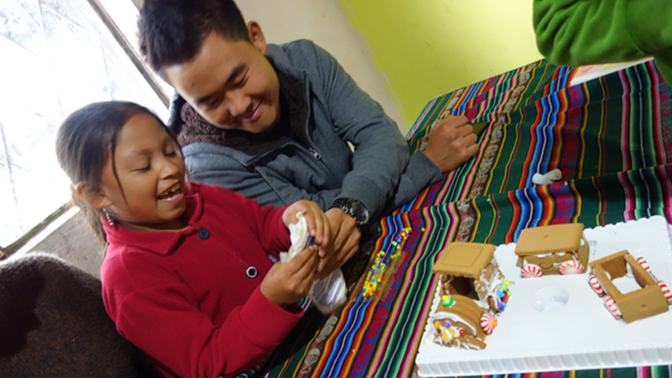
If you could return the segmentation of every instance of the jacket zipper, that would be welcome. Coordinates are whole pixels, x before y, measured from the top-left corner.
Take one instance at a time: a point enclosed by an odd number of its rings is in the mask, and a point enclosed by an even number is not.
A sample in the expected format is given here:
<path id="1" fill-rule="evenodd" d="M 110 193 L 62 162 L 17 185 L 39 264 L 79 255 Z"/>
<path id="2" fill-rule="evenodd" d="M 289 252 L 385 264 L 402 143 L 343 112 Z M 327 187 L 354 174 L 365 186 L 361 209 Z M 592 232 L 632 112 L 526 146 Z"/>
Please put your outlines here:
<path id="1" fill-rule="evenodd" d="M 310 153 L 318 160 L 322 159 L 321 158 L 321 154 L 311 147 L 312 148 L 309 148 Z"/>

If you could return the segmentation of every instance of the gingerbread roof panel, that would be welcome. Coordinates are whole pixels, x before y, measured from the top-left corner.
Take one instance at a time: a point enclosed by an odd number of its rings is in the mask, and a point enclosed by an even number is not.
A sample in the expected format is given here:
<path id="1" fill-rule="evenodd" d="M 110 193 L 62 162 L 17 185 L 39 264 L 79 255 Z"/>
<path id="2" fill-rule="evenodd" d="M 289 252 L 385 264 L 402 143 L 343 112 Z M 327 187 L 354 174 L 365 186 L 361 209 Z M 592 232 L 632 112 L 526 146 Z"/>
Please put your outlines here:
<path id="1" fill-rule="evenodd" d="M 431 270 L 435 273 L 473 278 L 478 278 L 483 270 L 492 259 L 496 246 L 491 244 L 456 242 L 452 242 L 441 252 L 439 257 Z"/>
<path id="2" fill-rule="evenodd" d="M 531 255 L 545 253 L 575 251 L 579 248 L 584 227 L 583 224 L 578 223 L 574 224 L 562 224 L 523 229 L 521 232 L 516 245 L 515 253 L 520 256 Z"/>

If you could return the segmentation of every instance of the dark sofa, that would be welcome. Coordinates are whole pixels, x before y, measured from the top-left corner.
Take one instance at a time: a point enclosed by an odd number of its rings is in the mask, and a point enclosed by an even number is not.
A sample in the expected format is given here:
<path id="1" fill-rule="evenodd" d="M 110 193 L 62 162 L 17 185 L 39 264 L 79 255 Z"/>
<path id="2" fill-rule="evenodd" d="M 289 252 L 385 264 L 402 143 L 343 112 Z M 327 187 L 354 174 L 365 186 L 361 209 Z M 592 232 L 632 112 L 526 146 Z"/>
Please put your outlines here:
<path id="1" fill-rule="evenodd" d="M 106 313 L 102 301 L 100 280 L 53 255 L 36 252 L 17 257 L 12 257 L 0 262 L 0 377 L 125 377 L 162 377 L 146 356 L 138 349 L 118 334 L 113 323 Z"/>

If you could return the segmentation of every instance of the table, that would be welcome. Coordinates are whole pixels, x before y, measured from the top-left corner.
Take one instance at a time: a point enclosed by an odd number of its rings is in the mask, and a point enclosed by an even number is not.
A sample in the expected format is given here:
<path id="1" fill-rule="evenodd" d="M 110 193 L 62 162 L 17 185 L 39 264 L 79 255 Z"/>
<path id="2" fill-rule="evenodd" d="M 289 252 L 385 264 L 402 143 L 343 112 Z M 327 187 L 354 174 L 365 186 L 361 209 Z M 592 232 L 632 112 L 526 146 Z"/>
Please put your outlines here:
<path id="1" fill-rule="evenodd" d="M 403 241 L 396 271 L 389 276 L 389 285 L 379 297 L 365 298 L 356 292 L 343 309 L 324 318 L 312 309 L 272 361 L 271 377 L 412 377 L 416 375 L 414 362 L 437 283 L 431 269 L 439 251 L 452 241 L 469 241 L 499 244 L 515 242 L 522 229 L 541 225 L 582 222 L 587 228 L 661 214 L 672 222 L 672 92 L 650 61 L 574 86 L 569 86 L 576 69 L 554 65 L 542 60 L 438 97 L 429 102 L 406 137 L 412 153 L 421 148 L 433 125 L 448 114 L 465 114 L 472 122 L 490 121 L 489 126 L 479 138 L 480 148 L 475 157 L 422 192 L 411 202 L 380 222 L 382 234 L 376 241 L 374 252 L 395 250 L 392 244 L 404 229 L 413 229 Z M 579 371 L 532 373 L 517 376 L 549 378 L 562 377 L 671 378 L 671 366 Z M 534 185 L 531 177 L 536 173 L 545 173 L 556 168 L 562 171 L 561 181 L 548 185 Z"/>

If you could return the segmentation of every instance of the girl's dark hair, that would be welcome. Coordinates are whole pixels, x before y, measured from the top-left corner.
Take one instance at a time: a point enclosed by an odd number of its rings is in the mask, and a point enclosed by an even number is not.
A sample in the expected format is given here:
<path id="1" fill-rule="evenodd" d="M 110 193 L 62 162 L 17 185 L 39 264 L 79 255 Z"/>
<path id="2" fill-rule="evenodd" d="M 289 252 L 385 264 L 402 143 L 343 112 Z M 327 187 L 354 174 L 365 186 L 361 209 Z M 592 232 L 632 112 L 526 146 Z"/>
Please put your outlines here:
<path id="1" fill-rule="evenodd" d="M 147 62 L 154 71 L 161 73 L 164 67 L 189 61 L 196 55 L 207 35 L 214 31 L 221 36 L 232 41 L 244 41 L 251 42 L 246 24 L 240 11 L 233 0 L 145 0 L 140 12 L 138 22 L 139 44 L 141 52 Z"/>
<path id="2" fill-rule="evenodd" d="M 100 187 L 101 181 L 101 173 L 108 159 L 112 159 L 112 166 L 114 174 L 121 189 L 114 162 L 114 156 L 118 136 L 124 125 L 134 116 L 140 114 L 145 114 L 155 118 L 160 125 L 171 137 L 177 146 L 179 145 L 174 134 L 155 114 L 145 107 L 131 102 L 115 101 L 92 103 L 74 112 L 67 117 L 60 126 L 56 135 L 56 153 L 58 162 L 69 178 L 71 182 L 72 201 L 81 209 L 87 221 L 103 245 L 107 243 L 103 228 L 100 222 L 101 210 L 80 199 L 74 186 L 81 182 L 86 182 L 88 190 L 94 190 Z"/>

